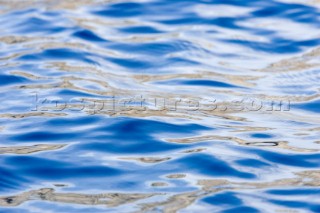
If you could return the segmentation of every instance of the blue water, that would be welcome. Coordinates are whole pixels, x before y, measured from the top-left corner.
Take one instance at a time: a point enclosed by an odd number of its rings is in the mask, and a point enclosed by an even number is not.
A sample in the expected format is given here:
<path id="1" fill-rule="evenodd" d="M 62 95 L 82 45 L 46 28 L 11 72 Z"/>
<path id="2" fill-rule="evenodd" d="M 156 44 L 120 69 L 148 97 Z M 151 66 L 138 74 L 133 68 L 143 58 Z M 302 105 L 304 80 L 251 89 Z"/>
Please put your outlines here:
<path id="1" fill-rule="evenodd" d="M 315 0 L 249 0 L 193 0 L 81 1 L 13 1 L 1 0 L 0 5 L 0 183 L 0 212 L 95 212 L 232 212 L 236 213 L 267 212 L 320 212 L 320 31 L 320 3 Z"/>

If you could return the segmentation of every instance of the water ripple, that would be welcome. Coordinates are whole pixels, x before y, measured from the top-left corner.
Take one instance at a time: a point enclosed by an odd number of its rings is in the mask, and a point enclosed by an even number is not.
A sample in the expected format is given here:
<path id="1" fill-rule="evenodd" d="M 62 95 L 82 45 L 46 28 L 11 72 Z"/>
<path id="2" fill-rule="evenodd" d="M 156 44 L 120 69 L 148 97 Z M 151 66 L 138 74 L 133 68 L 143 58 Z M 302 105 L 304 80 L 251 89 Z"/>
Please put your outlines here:
<path id="1" fill-rule="evenodd" d="M 0 174 L 0 212 L 238 212 L 319 212 L 320 162 L 320 119 L 319 115 L 320 103 L 320 77 L 319 2 L 311 0 L 259 0 L 249 1 L 227 0 L 147 0 L 125 1 L 112 0 L 46 1 L 1 1 L 0 8 L 0 140 Z"/>

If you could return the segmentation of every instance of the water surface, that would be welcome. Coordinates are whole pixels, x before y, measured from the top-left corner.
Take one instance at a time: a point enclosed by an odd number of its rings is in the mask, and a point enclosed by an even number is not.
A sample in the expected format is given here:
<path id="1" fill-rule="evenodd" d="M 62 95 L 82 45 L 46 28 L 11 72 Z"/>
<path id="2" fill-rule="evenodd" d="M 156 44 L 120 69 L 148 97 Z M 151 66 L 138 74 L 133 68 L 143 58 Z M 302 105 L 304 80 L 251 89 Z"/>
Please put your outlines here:
<path id="1" fill-rule="evenodd" d="M 320 212 L 320 115 L 320 38 L 320 3 L 315 0 L 255 0 L 249 1 L 227 0 L 148 0 L 126 1 L 110 0 L 48 1 L 14 1 L 0 0 L 0 7 L 0 155 L 0 212 L 7 212 L 236 212 Z"/>

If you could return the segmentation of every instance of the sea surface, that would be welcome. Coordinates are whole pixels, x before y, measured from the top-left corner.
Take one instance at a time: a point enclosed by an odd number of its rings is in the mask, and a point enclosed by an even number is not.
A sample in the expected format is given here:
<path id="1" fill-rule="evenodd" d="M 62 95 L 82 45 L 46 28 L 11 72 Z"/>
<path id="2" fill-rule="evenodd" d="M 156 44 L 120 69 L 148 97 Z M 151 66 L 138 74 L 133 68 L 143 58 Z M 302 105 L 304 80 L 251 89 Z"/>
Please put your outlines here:
<path id="1" fill-rule="evenodd" d="M 185 213 L 202 212 L 245 213 L 266 212 L 291 213 L 320 212 L 320 0 L 76 0 L 0 0 L 0 212 L 9 213 L 150 212 Z"/>

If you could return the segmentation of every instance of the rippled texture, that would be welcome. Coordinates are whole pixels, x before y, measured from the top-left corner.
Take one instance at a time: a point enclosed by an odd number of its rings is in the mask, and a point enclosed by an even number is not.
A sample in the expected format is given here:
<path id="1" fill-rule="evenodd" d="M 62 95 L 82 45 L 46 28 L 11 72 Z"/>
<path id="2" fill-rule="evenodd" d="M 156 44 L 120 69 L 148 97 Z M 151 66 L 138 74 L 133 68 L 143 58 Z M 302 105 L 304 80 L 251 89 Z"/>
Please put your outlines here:
<path id="1" fill-rule="evenodd" d="M 0 0 L 0 101 L 1 162 L 0 173 L 0 212 L 7 212 L 246 212 L 320 212 L 320 109 L 320 3 L 316 0 L 242 0 L 158 0 L 124 1 L 110 0 L 48 1 L 14 1 Z M 275 101 L 290 101 L 290 110 L 227 110 L 234 100 L 251 98 L 268 103 Z M 178 111 L 175 107 L 176 100 L 207 100 L 213 97 L 221 104 L 214 110 L 199 110 L 184 104 Z M 115 102 L 133 97 L 147 98 L 145 110 L 141 108 L 138 101 L 129 102 L 132 108 L 101 110 L 107 102 L 109 107 Z M 170 109 L 155 110 L 151 108 L 156 100 L 170 100 Z"/>

